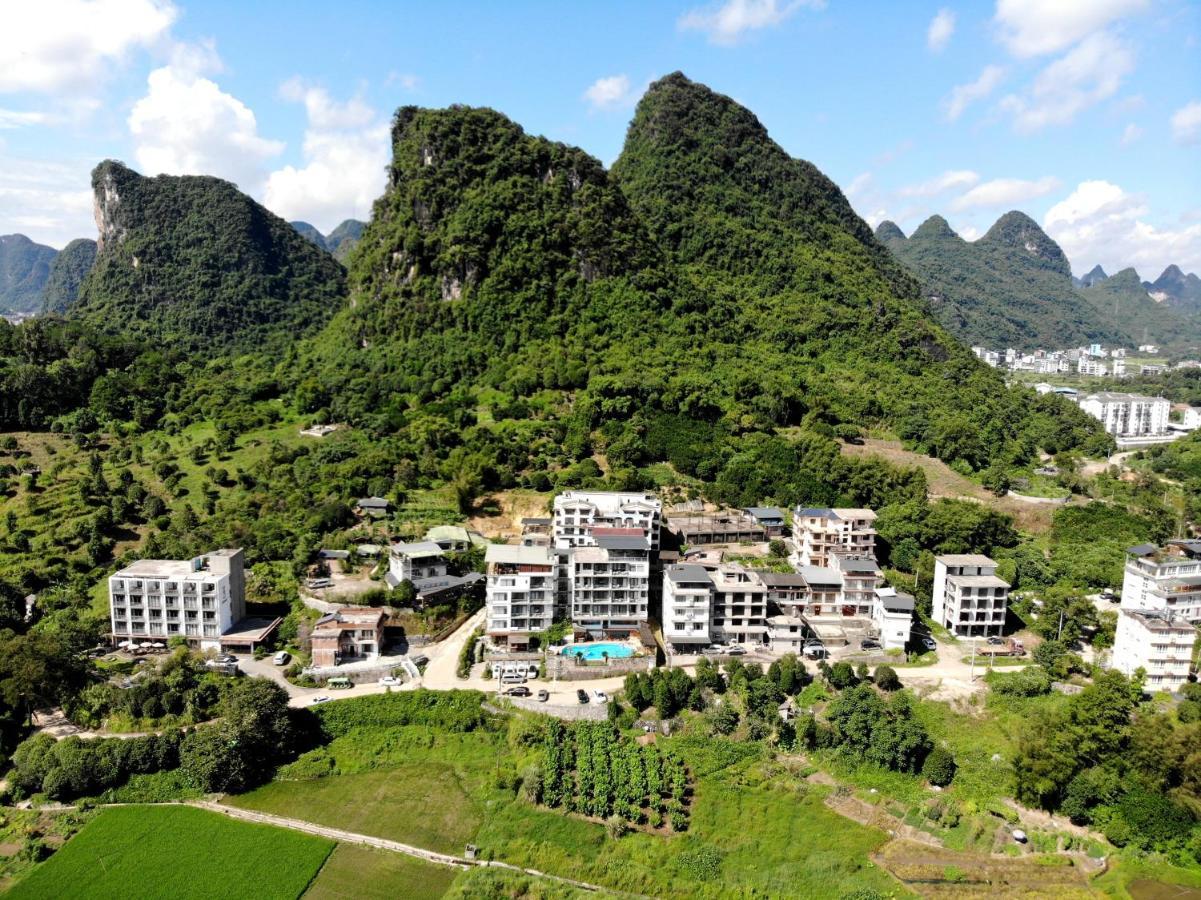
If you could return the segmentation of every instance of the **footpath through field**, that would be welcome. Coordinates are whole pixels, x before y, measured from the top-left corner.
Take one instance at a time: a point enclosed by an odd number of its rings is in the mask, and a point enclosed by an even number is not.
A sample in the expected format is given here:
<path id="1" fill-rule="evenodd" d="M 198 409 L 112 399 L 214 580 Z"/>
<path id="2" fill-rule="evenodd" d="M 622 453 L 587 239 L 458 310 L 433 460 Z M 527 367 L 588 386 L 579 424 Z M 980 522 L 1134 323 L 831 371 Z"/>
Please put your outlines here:
<path id="1" fill-rule="evenodd" d="M 642 898 L 646 895 L 632 894 L 581 881 L 494 860 L 470 860 L 441 853 L 391 840 L 343 830 L 301 820 L 227 806 L 209 801 L 188 801 L 190 805 L 242 820 L 305 832 L 345 843 L 351 843 L 404 854 L 430 862 L 465 869 L 475 866 L 501 868 L 569 885 L 579 889 L 622 896 Z"/>

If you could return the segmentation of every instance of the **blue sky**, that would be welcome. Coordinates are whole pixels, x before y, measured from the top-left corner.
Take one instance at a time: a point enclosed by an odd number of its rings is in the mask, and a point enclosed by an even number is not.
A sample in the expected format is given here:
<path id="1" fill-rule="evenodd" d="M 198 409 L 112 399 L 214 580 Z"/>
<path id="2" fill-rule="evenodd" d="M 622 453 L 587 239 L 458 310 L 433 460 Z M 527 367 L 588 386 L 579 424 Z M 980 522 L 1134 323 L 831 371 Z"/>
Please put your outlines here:
<path id="1" fill-rule="evenodd" d="M 19 231 L 56 246 L 92 233 L 88 171 L 102 157 L 118 157 L 144 173 L 205 173 L 229 178 L 287 219 L 304 218 L 327 231 L 346 216 L 366 217 L 383 184 L 389 114 L 399 105 L 483 104 L 501 110 L 532 132 L 579 145 L 609 164 L 618 155 L 634 105 L 648 81 L 678 69 L 747 105 L 791 154 L 814 162 L 844 188 L 858 212 L 874 224 L 888 216 L 909 233 L 928 215 L 941 212 L 964 237 L 976 238 L 1008 208 L 1024 209 L 1062 243 L 1078 274 L 1100 261 L 1111 273 L 1129 264 L 1151 279 L 1170 261 L 1201 272 L 1201 6 L 1181 0 L 1001 0 L 990 3 L 779 0 L 576 3 L 187 2 L 182 0 L 40 0 L 9 11 L 0 41 L 0 233 Z"/>

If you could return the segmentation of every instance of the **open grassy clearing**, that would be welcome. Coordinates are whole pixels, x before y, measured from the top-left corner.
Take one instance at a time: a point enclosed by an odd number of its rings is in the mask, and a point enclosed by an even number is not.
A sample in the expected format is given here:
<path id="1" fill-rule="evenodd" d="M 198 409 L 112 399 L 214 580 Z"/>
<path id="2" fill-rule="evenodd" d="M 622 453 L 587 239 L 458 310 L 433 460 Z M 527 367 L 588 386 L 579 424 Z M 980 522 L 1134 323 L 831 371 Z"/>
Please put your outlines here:
<path id="1" fill-rule="evenodd" d="M 235 821 L 214 813 L 183 806 L 105 808 L 56 854 L 16 884 L 8 896 L 15 898 L 125 898 L 136 894 L 178 898 L 227 898 L 249 896 L 292 900 L 302 894 L 334 847 L 332 840 L 257 824 Z"/>
<path id="2" fill-rule="evenodd" d="M 459 871 L 452 867 L 438 865 L 400 854 L 341 842 L 329 856 L 304 896 L 306 900 L 391 900 L 402 897 L 408 900 L 436 900 L 446 894 Z"/>
<path id="3" fill-rule="evenodd" d="M 683 737 L 665 742 L 682 754 L 697 779 L 688 832 L 672 835 L 632 832 L 614 840 L 599 823 L 530 804 L 515 795 L 515 776 L 539 756 L 519 739 L 520 725 L 514 725 L 511 740 L 502 732 L 484 730 L 450 735 L 420 725 L 383 729 L 357 728 L 281 771 L 281 780 L 229 801 L 237 806 L 300 818 L 457 854 L 471 841 L 485 856 L 612 888 L 663 897 L 710 897 L 758 894 L 770 896 L 837 897 L 858 887 L 896 893 L 896 883 L 867 859 L 887 838 L 883 832 L 859 826 L 825 808 L 821 790 L 766 759 L 761 746 Z"/>

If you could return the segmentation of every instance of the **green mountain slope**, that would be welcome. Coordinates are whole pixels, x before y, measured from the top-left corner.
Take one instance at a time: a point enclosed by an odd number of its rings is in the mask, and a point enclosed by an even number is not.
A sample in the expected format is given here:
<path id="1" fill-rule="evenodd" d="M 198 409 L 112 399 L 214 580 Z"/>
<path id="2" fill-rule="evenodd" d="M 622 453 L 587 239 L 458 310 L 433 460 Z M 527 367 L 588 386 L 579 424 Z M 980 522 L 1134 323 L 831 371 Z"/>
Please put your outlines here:
<path id="1" fill-rule="evenodd" d="M 1075 445 L 1097 434 L 1096 424 L 1057 399 L 1012 391 L 929 317 L 913 280 L 855 215 L 836 186 L 810 164 L 788 158 L 751 114 L 732 101 L 678 75 L 657 82 L 642 100 L 614 176 L 583 151 L 526 134 L 510 119 L 486 109 L 398 110 L 393 123 L 393 157 L 387 189 L 350 260 L 350 303 L 300 355 L 294 371 L 301 407 L 418 441 L 417 448 L 494 447 L 490 471 L 553 470 L 598 451 L 627 484 L 638 466 L 666 458 L 681 471 L 727 487 L 730 498 L 758 490 L 746 478 L 764 455 L 795 479 L 801 454 L 817 457 L 832 484 L 839 465 L 831 428 L 882 425 L 920 448 L 971 469 L 1025 457 L 1037 446 Z M 812 442 L 803 451 L 776 436 L 785 427 Z"/>
<path id="2" fill-rule="evenodd" d="M 293 221 L 289 223 L 303 237 L 322 249 L 326 249 L 325 238 L 317 228 L 309 223 L 302 221 Z"/>
<path id="3" fill-rule="evenodd" d="M 65 246 L 55 257 L 43 290 L 41 312 L 61 314 L 66 312 L 77 298 L 81 284 L 93 266 L 97 250 L 96 242 L 90 239 L 76 239 Z"/>
<path id="4" fill-rule="evenodd" d="M 345 262 L 354 246 L 358 243 L 367 224 L 356 219 L 347 219 L 342 222 L 324 238 L 326 249 L 340 261 Z"/>
<path id="5" fill-rule="evenodd" d="M 1178 265 L 1172 264 L 1166 268 L 1156 281 L 1145 285 L 1147 291 L 1164 303 L 1194 313 L 1201 313 L 1201 279 L 1194 273 L 1184 274 Z"/>
<path id="6" fill-rule="evenodd" d="M 21 234 L 0 235 L 0 312 L 37 312 L 40 308 L 42 291 L 57 251 L 50 247 L 38 244 Z"/>
<path id="7" fill-rule="evenodd" d="M 893 223 L 882 223 L 876 232 L 889 249 L 922 281 L 924 293 L 938 319 L 967 344 L 994 347 L 1037 348 L 1073 346 L 1094 341 L 1123 342 L 1125 337 L 1076 293 L 1066 256 L 1033 220 L 1018 211 L 1003 215 L 979 241 L 967 242 L 954 233 L 942 217 L 931 217 L 906 240 Z"/>
<path id="8" fill-rule="evenodd" d="M 1012 450 L 1003 449 L 1028 429 L 1041 431 L 1049 420 L 1034 421 L 1028 398 L 1005 390 L 997 374 L 978 364 L 969 351 L 932 320 L 920 299 L 917 283 L 875 238 L 837 187 L 810 163 L 789 157 L 748 110 L 677 73 L 653 84 L 640 103 L 613 175 L 677 266 L 690 296 L 695 349 L 689 357 L 700 377 L 735 396 L 753 384 L 750 409 L 777 426 L 809 421 L 855 425 L 884 424 L 926 452 L 979 467 Z M 1063 421 L 1078 422 L 1070 412 Z"/>
<path id="9" fill-rule="evenodd" d="M 95 266 L 84 281 L 70 313 L 101 330 L 151 337 L 189 347 L 257 349 L 284 345 L 325 323 L 341 303 L 345 292 L 344 269 L 326 253 L 306 241 L 297 231 L 222 179 L 191 176 L 144 177 L 111 159 L 98 165 L 91 176 L 98 209 L 99 242 Z"/>
<path id="10" fill-rule="evenodd" d="M 1103 317 L 1130 337 L 1126 344 L 1135 345 L 1151 342 L 1175 349 L 1181 349 L 1201 343 L 1201 316 L 1163 302 L 1158 302 L 1149 295 L 1147 289 L 1133 268 L 1127 268 L 1104 280 L 1080 290 L 1080 294 L 1093 308 L 1097 317 Z"/>

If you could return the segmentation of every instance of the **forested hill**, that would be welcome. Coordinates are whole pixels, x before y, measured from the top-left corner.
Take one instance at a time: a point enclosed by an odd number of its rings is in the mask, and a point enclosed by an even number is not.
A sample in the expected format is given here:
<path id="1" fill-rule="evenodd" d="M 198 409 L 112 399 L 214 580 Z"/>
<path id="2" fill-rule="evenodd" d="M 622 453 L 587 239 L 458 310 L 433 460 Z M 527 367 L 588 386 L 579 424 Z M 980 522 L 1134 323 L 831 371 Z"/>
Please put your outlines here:
<path id="1" fill-rule="evenodd" d="M 344 262 L 353 248 L 360 238 L 367 223 L 352 219 L 346 219 L 333 229 L 328 235 L 324 235 L 312 224 L 302 221 L 294 221 L 290 223 L 300 234 L 311 242 L 332 254 L 337 259 Z"/>
<path id="2" fill-rule="evenodd" d="M 38 244 L 21 234 L 0 235 L 0 312 L 37 312 L 41 306 L 42 291 L 57 251 L 51 247 Z"/>
<path id="3" fill-rule="evenodd" d="M 70 242 L 54 257 L 42 294 L 40 312 L 62 314 L 75 302 L 84 279 L 90 271 L 96 256 L 97 246 L 95 240 L 80 238 Z"/>
<path id="4" fill-rule="evenodd" d="M 488 466 L 520 470 L 531 464 L 531 429 L 552 436 L 553 454 L 534 465 L 546 471 L 601 451 L 617 482 L 628 483 L 645 463 L 666 459 L 685 473 L 754 495 L 745 467 L 779 466 L 795 478 L 811 449 L 832 483 L 833 430 L 884 425 L 915 446 L 971 469 L 1028 458 L 1035 447 L 1061 448 L 1095 438 L 1096 424 L 1056 398 L 1006 390 L 1001 379 L 928 317 L 915 282 L 878 242 L 832 182 L 810 164 L 788 158 L 747 110 L 678 74 L 653 84 L 639 108 L 614 176 L 579 149 L 529 136 L 504 116 L 486 109 L 398 110 L 388 186 L 349 261 L 351 302 L 300 355 L 294 374 L 301 408 L 394 434 L 408 426 L 428 446 L 506 444 L 488 457 Z M 791 425 L 812 440 L 803 450 L 776 432 Z"/>
<path id="5" fill-rule="evenodd" d="M 652 84 L 638 106 L 613 176 L 677 266 L 687 298 L 701 305 L 687 309 L 698 337 L 684 361 L 710 397 L 760 425 L 812 424 L 858 426 L 884 424 L 921 450 L 977 468 L 1045 438 L 1052 418 L 1088 430 L 1089 426 L 1058 406 L 1050 417 L 1027 397 L 1011 392 L 928 314 L 915 281 L 874 237 L 834 183 L 808 162 L 791 158 L 769 135 L 753 114 L 735 102 L 677 73 Z"/>
<path id="6" fill-rule="evenodd" d="M 1079 293 L 1092 307 L 1096 316 L 1112 323 L 1128 336 L 1126 344 L 1131 347 L 1146 343 L 1156 343 L 1170 348 L 1183 350 L 1201 343 L 1201 315 L 1167 303 L 1155 301 L 1134 269 L 1128 268 L 1090 286 L 1079 289 Z"/>
<path id="7" fill-rule="evenodd" d="M 932 216 L 907 239 L 892 221 L 878 226 L 877 236 L 920 280 L 931 309 L 943 324 L 967 344 L 1025 349 L 1071 346 L 1094 342 L 1128 344 L 1128 335 L 1108 319 L 1098 316 L 1096 310 L 1076 292 L 1067 259 L 1060 248 L 1030 217 L 1015 211 L 1003 215 L 981 239 L 969 243 L 956 234 L 941 216 Z"/>
<path id="8" fill-rule="evenodd" d="M 304 239 L 293 228 L 222 179 L 197 176 L 143 176 L 112 160 L 97 165 L 92 177 L 99 233 L 96 263 L 84 281 L 69 314 L 100 330 L 144 337 L 187 348 L 263 350 L 282 347 L 329 320 L 346 296 L 344 270 L 333 258 Z"/>

